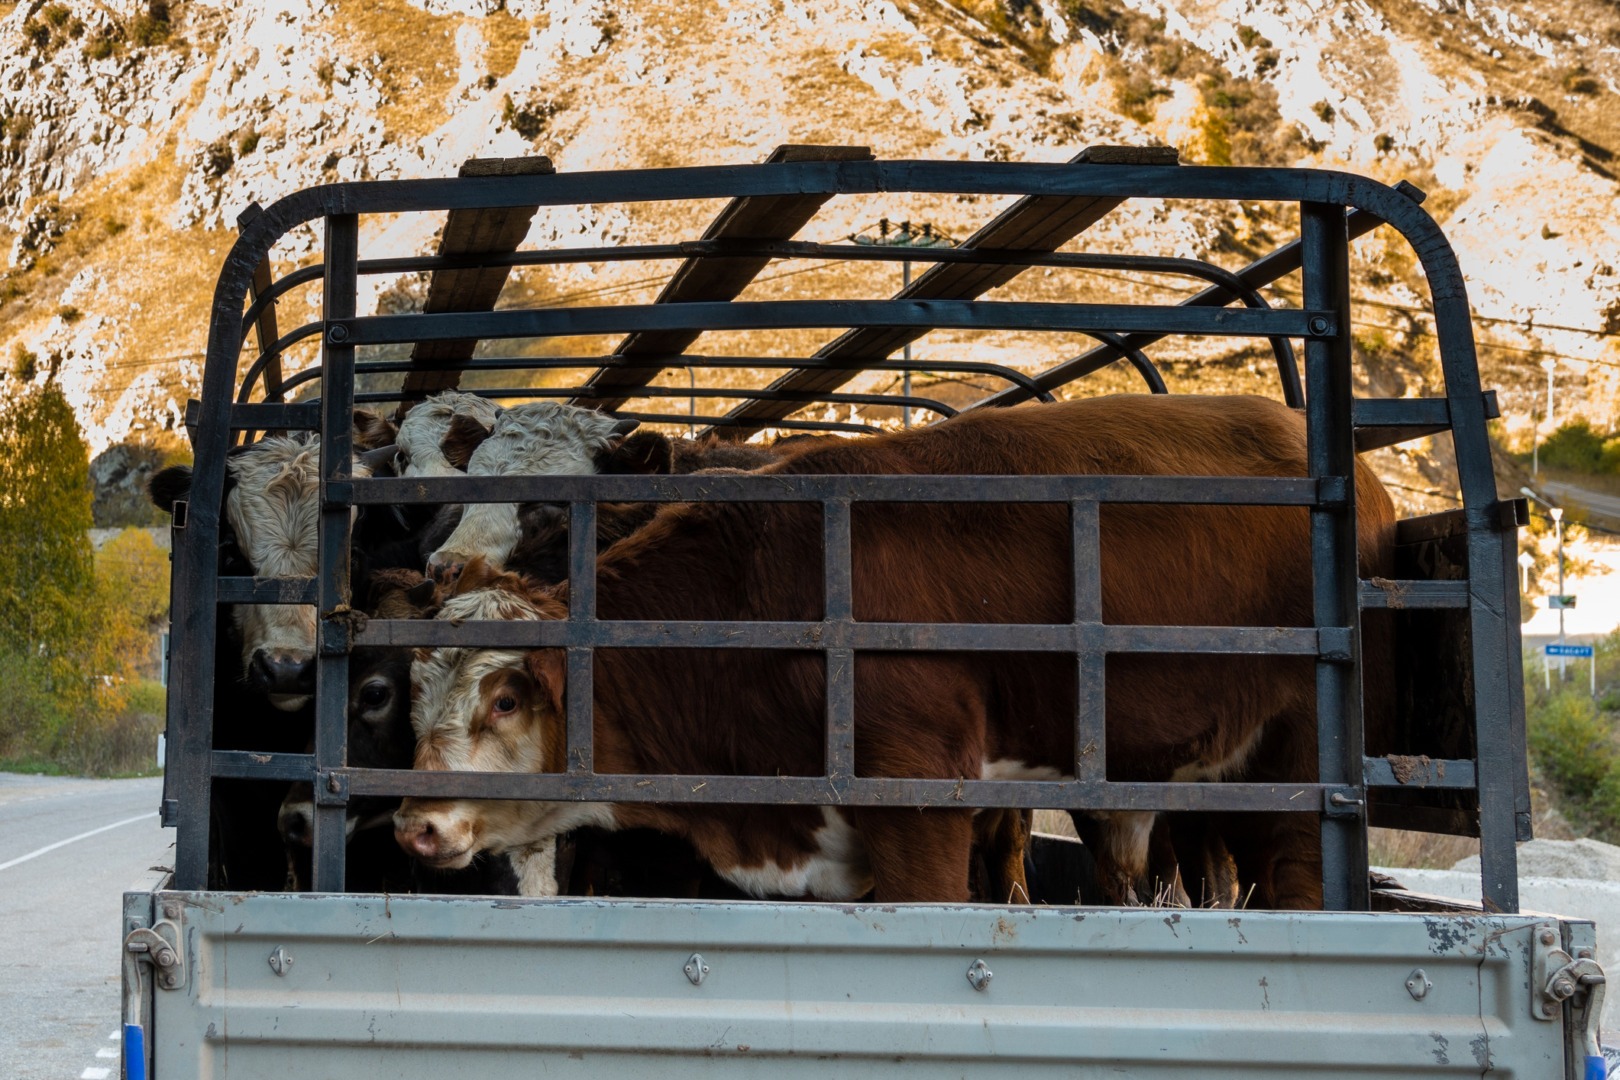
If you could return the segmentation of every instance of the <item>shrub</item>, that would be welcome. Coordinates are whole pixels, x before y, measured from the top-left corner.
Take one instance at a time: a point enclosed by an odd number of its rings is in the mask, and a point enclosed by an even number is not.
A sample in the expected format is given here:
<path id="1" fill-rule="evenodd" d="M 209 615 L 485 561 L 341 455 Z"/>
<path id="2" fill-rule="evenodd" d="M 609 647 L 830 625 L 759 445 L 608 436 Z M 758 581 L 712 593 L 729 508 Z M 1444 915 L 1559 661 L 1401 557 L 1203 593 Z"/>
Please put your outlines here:
<path id="1" fill-rule="evenodd" d="M 1562 425 L 1540 445 L 1539 455 L 1541 463 L 1546 466 L 1590 473 L 1602 470 L 1605 451 L 1605 440 L 1585 419 L 1577 419 Z"/>
<path id="2" fill-rule="evenodd" d="M 260 141 L 261 136 L 256 130 L 250 130 L 239 139 L 237 150 L 237 158 L 243 158 L 253 153 Z"/>
<path id="3" fill-rule="evenodd" d="M 1579 799 L 1590 799 L 1620 765 L 1611 732 L 1591 700 L 1582 694 L 1573 691 L 1558 694 L 1528 710 L 1528 739 L 1530 748 L 1547 777 L 1567 796 Z"/>
<path id="4" fill-rule="evenodd" d="M 156 18 L 148 14 L 143 14 L 136 17 L 131 23 L 129 29 L 129 39 L 138 47 L 151 47 L 165 43 L 170 38 L 171 26 L 167 19 Z"/>

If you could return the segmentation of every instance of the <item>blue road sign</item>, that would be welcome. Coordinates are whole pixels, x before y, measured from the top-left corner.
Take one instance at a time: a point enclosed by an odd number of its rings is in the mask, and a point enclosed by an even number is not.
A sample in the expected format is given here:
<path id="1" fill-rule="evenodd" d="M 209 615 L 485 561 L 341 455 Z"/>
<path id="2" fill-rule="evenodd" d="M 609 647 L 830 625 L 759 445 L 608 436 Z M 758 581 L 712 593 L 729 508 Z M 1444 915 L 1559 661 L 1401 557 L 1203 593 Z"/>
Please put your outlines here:
<path id="1" fill-rule="evenodd" d="M 1544 648 L 1545 654 L 1550 657 L 1592 658 L 1594 654 L 1594 647 L 1590 645 L 1573 645 L 1547 644 Z"/>

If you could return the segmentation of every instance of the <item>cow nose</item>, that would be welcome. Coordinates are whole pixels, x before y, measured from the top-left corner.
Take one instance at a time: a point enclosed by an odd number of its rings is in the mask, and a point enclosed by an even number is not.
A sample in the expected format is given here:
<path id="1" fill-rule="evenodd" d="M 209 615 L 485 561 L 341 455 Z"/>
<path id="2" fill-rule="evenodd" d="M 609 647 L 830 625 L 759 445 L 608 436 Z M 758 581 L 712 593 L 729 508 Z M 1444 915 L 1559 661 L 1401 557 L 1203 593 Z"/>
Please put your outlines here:
<path id="1" fill-rule="evenodd" d="M 312 655 L 288 650 L 269 650 L 261 649 L 254 652 L 249 673 L 251 682 L 262 692 L 280 694 L 306 694 L 314 691 L 314 663 Z"/>
<path id="2" fill-rule="evenodd" d="M 284 840 L 287 844 L 308 847 L 312 846 L 312 833 L 309 815 L 303 808 L 282 812 L 280 825 Z"/>
<path id="3" fill-rule="evenodd" d="M 451 557 L 446 557 L 436 553 L 429 558 L 427 566 L 428 576 L 444 586 L 453 585 L 458 578 L 463 569 L 463 562 Z"/>
<path id="4" fill-rule="evenodd" d="M 432 859 L 438 855 L 440 843 L 440 837 L 431 821 L 420 821 L 405 825 L 396 825 L 396 840 L 407 853 L 426 859 Z"/>

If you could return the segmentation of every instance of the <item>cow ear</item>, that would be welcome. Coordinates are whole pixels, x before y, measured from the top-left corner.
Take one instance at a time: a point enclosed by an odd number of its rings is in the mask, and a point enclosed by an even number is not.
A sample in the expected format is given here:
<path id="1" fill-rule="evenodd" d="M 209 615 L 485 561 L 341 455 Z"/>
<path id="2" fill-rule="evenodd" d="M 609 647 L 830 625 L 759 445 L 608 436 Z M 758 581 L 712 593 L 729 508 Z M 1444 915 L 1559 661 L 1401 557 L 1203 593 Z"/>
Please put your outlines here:
<path id="1" fill-rule="evenodd" d="M 441 451 L 448 462 L 457 469 L 465 471 L 473 453 L 491 434 L 492 429 L 468 414 L 456 414 L 452 418 L 441 444 Z"/>
<path id="2" fill-rule="evenodd" d="M 425 577 L 420 582 L 406 591 L 404 595 L 409 603 L 425 615 L 432 609 L 436 607 L 437 591 L 437 583 L 431 579 Z"/>
<path id="3" fill-rule="evenodd" d="M 491 586 L 503 574 L 498 568 L 490 564 L 482 555 L 474 557 L 468 561 L 456 579 L 452 596 L 458 596 Z"/>
<path id="4" fill-rule="evenodd" d="M 531 650 L 526 657 L 529 673 L 557 715 L 563 715 L 566 672 L 563 649 L 554 648 Z"/>
<path id="5" fill-rule="evenodd" d="M 672 472 L 673 450 L 669 440 L 659 433 L 648 431 L 632 435 L 602 451 L 596 458 L 597 472 L 607 474 L 668 474 Z"/>
<path id="6" fill-rule="evenodd" d="M 172 514 L 176 502 L 188 498 L 192 480 L 192 469 L 185 465 L 174 465 L 161 470 L 153 475 L 148 482 L 148 492 L 153 503 L 164 512 Z"/>
<path id="7" fill-rule="evenodd" d="M 353 412 L 353 439 L 356 450 L 370 450 L 390 445 L 394 442 L 398 431 L 395 425 L 385 418 L 366 410 L 356 408 Z"/>

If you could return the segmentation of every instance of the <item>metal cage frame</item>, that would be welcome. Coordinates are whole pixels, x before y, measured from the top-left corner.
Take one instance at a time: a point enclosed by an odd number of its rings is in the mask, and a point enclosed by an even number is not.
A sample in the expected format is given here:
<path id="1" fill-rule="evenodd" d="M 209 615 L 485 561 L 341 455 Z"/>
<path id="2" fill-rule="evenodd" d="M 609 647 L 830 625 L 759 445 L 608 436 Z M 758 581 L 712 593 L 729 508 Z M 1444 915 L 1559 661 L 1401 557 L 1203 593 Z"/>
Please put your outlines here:
<path id="1" fill-rule="evenodd" d="M 1476 801 L 1487 910 L 1518 911 L 1515 839 L 1529 834 L 1518 629 L 1512 614 L 1515 506 L 1498 500 L 1485 427 L 1494 405 L 1480 384 L 1464 280 L 1451 248 L 1414 190 L 1335 171 L 1113 164 L 1083 158 L 1065 165 L 785 159 L 756 165 L 329 184 L 296 193 L 248 216 L 217 280 L 200 402 L 187 409 L 196 458 L 190 499 L 176 511 L 165 823 L 177 825 L 176 887 L 207 888 L 210 781 L 223 777 L 314 782 L 314 889 L 343 890 L 346 799 L 361 795 L 849 805 L 1258 810 L 1320 814 L 1326 907 L 1366 910 L 1369 794 L 1417 786 Z M 355 361 L 357 346 L 621 332 L 674 341 L 678 348 L 621 349 L 582 387 L 550 392 L 626 415 L 686 425 L 689 416 L 621 411 L 664 366 L 758 366 L 753 358 L 688 356 L 680 343 L 706 330 L 826 327 L 872 338 L 868 357 L 773 359 L 789 373 L 735 409 L 711 422 L 736 436 L 767 427 L 848 427 L 790 419 L 806 401 L 868 400 L 835 389 L 861 369 L 904 370 L 885 346 L 942 327 L 1080 331 L 1097 336 L 1096 348 L 1033 377 L 974 362 L 959 367 L 1002 377 L 1008 385 L 970 408 L 1029 402 L 1125 356 L 1155 391 L 1156 371 L 1140 350 L 1168 334 L 1260 336 L 1273 343 L 1284 399 L 1307 413 L 1309 476 L 1283 479 L 1079 476 L 601 476 L 408 479 L 351 477 L 351 410 L 357 400 L 411 395 L 355 394 L 355 373 L 582 366 L 582 359 L 510 357 L 433 364 Z M 1236 273 L 1190 260 L 1052 253 L 1037 246 L 899 250 L 750 240 L 361 261 L 358 216 L 415 212 L 494 213 L 505 208 L 701 199 L 802 201 L 893 192 L 1021 196 L 1016 206 L 1093 208 L 1076 231 L 1128 198 L 1269 201 L 1299 206 L 1301 237 Z M 759 264 L 785 257 L 910 259 L 982 274 L 980 292 L 1031 266 L 1174 268 L 1211 283 L 1182 305 L 1039 303 L 936 296 L 912 286 L 892 300 L 716 301 L 358 316 L 359 274 L 635 258 Z M 660 646 L 821 650 L 827 671 L 825 776 L 814 777 L 596 775 L 592 768 L 593 648 Z M 881 779 L 853 775 L 853 654 L 863 650 L 1041 650 L 1073 654 L 1080 674 L 1074 779 L 1057 781 Z M 422 773 L 348 768 L 345 757 L 348 654 L 355 645 L 563 647 L 567 651 L 567 772 L 559 774 Z M 1128 651 L 1310 655 L 1316 660 L 1320 774 L 1311 784 L 1108 782 L 1102 670 L 1106 655 Z M 805 501 L 823 505 L 826 607 L 818 622 L 612 622 L 595 618 L 595 514 L 598 501 Z M 869 624 L 851 618 L 849 510 L 858 502 L 1042 502 L 1069 506 L 1074 564 L 1072 623 L 1060 625 Z M 364 504 L 516 501 L 569 503 L 570 616 L 555 623 L 348 621 L 351 509 Z M 1302 506 L 1310 510 L 1315 626 L 1302 628 L 1131 626 L 1102 623 L 1097 561 L 1099 506 L 1109 502 Z M 1360 692 L 1360 611 L 1381 606 L 1461 611 L 1466 619 L 1476 756 L 1435 763 L 1415 780 L 1363 750 Z M 314 603 L 319 614 L 314 754 L 260 754 L 213 749 L 214 646 L 223 604 Z M 1357 572 L 1353 464 L 1357 450 L 1443 429 L 1453 436 L 1464 508 L 1449 524 L 1466 545 L 1467 580 L 1360 581 Z M 227 451 L 240 430 L 318 430 L 321 437 L 320 573 L 312 580 L 219 577 L 216 559 Z M 1355 399 L 1352 393 L 1348 243 L 1384 223 L 1413 246 L 1428 280 L 1446 390 L 1444 399 Z M 278 356 L 294 340 L 321 337 L 320 400 L 285 403 Z M 323 262 L 270 282 L 270 247 L 291 228 L 324 222 Z M 322 320 L 282 337 L 274 334 L 274 301 L 294 285 L 323 282 Z M 1297 268 L 1303 272 L 1303 308 L 1268 308 L 1257 290 Z M 238 389 L 240 353 L 254 326 L 264 347 Z M 1304 340 L 1304 383 L 1295 371 L 1291 337 Z M 885 403 L 932 408 L 925 398 L 885 397 Z M 269 401 L 249 401 L 261 376 Z"/>

